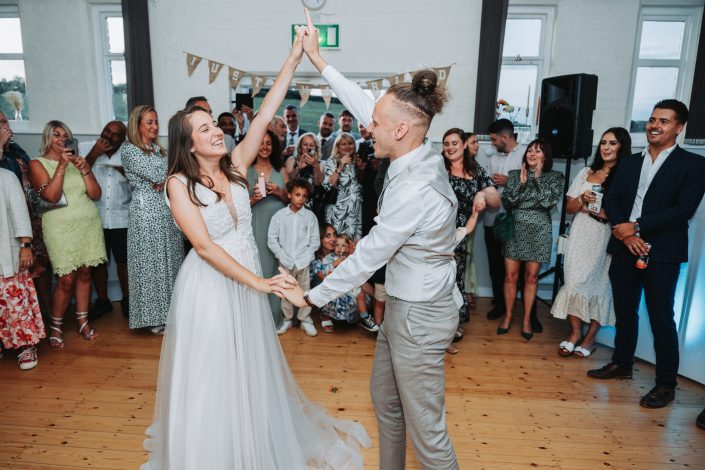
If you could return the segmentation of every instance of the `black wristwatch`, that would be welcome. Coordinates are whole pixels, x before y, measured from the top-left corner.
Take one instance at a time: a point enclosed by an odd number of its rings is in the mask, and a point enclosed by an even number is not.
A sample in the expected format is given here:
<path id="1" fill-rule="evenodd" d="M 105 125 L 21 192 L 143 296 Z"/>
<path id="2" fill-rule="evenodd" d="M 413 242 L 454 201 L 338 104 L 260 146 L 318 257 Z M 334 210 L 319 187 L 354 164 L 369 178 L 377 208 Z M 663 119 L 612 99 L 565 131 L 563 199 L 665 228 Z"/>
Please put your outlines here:
<path id="1" fill-rule="evenodd" d="M 636 220 L 633 224 L 633 228 L 635 233 L 638 234 L 640 233 L 640 226 L 638 222 Z"/>
<path id="2" fill-rule="evenodd" d="M 309 297 L 309 292 L 311 291 L 306 291 L 304 294 L 303 298 L 307 305 L 313 308 L 314 308 L 318 307 L 311 301 Z"/>
<path id="3" fill-rule="evenodd" d="M 20 243 L 20 248 L 31 248 L 32 246 L 33 245 L 29 242 L 22 242 L 24 243 Z"/>

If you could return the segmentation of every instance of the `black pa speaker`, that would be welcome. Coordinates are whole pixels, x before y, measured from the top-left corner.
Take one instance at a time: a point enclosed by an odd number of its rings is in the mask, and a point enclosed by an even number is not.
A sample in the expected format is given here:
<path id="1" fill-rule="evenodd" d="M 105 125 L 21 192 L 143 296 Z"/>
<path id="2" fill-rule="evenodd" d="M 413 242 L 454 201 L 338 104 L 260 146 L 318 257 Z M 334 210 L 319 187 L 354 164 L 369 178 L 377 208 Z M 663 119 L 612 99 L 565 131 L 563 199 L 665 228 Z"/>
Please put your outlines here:
<path id="1" fill-rule="evenodd" d="M 548 141 L 551 145 L 554 158 L 583 158 L 589 156 L 592 152 L 592 141 L 593 137 L 592 122 L 592 113 L 596 106 L 598 76 L 588 74 L 574 74 L 547 78 L 542 81 L 539 128 L 539 137 Z"/>

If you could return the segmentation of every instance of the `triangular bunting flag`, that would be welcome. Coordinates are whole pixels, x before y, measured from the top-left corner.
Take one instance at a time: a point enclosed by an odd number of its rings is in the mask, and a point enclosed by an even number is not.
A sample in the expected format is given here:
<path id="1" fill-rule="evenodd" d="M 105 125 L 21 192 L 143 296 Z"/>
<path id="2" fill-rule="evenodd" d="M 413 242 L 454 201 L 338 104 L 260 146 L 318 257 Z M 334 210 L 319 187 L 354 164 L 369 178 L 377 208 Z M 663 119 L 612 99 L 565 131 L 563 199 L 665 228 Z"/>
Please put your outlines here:
<path id="1" fill-rule="evenodd" d="M 330 105 L 332 97 L 332 91 L 328 85 L 321 85 L 320 90 L 321 88 L 321 95 L 326 107 L 326 109 L 328 109 Z"/>
<path id="2" fill-rule="evenodd" d="M 397 84 L 402 83 L 405 81 L 405 77 L 406 73 L 400 73 L 402 74 L 395 75 L 388 77 L 387 78 L 387 79 L 390 83 L 390 85 L 394 85 Z"/>
<path id="3" fill-rule="evenodd" d="M 451 66 L 449 64 L 449 66 L 437 68 L 434 67 L 433 69 L 436 73 L 438 77 L 438 83 L 441 85 L 445 85 L 447 81 L 449 74 Z"/>
<path id="4" fill-rule="evenodd" d="M 254 97 L 257 95 L 265 84 L 267 80 L 267 78 L 254 75 L 255 74 L 249 74 L 251 75 L 252 83 L 252 89 L 253 87 L 252 96 Z"/>
<path id="5" fill-rule="evenodd" d="M 213 61 L 209 60 L 208 62 L 209 72 L 209 84 L 213 83 L 213 82 L 217 77 L 223 67 L 223 64 Z"/>
<path id="6" fill-rule="evenodd" d="M 382 86 L 383 79 L 377 79 L 379 80 L 375 80 L 367 81 L 366 84 L 368 88 L 372 93 L 375 99 L 379 97 Z"/>
<path id="7" fill-rule="evenodd" d="M 236 89 L 245 72 L 243 71 L 229 66 L 228 69 L 230 88 Z"/>
<path id="8" fill-rule="evenodd" d="M 300 103 L 300 107 L 303 108 L 308 101 L 309 99 L 312 86 L 308 84 L 298 83 L 296 85 L 300 94 L 301 99 Z"/>
<path id="9" fill-rule="evenodd" d="M 186 62 L 187 66 L 188 76 L 191 76 L 192 74 L 200 63 L 202 59 L 201 57 L 188 53 L 187 54 Z"/>

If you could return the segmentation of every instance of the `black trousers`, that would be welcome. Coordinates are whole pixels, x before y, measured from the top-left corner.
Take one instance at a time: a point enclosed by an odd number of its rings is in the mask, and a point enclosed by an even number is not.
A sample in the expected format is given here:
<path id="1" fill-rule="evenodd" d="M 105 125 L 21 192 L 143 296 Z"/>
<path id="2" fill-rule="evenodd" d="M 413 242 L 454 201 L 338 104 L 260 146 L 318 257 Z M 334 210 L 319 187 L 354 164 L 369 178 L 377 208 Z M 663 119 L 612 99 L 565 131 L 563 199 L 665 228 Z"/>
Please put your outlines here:
<path id="1" fill-rule="evenodd" d="M 616 364 L 625 368 L 632 368 L 638 335 L 638 312 L 643 291 L 654 341 L 654 347 L 656 358 L 656 384 L 675 389 L 679 362 L 679 353 L 678 336 L 674 316 L 674 297 L 680 270 L 680 263 L 650 262 L 646 269 L 636 269 L 634 256 L 614 256 L 609 271 L 613 293 L 616 321 L 615 349 L 612 360 Z"/>
<path id="2" fill-rule="evenodd" d="M 503 289 L 505 274 L 504 258 L 502 254 L 502 249 L 503 243 L 495 238 L 492 227 L 484 226 L 484 236 L 485 242 L 492 288 L 494 301 L 496 308 L 503 310 L 506 308 Z"/>

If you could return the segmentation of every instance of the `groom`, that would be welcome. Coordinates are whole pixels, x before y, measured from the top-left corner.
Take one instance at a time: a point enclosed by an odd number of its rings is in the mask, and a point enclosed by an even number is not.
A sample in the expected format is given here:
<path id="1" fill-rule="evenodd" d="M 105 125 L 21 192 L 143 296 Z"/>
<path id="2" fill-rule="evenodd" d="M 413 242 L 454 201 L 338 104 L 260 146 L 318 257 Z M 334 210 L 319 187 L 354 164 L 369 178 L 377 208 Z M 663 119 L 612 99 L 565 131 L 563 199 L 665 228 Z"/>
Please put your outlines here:
<path id="1" fill-rule="evenodd" d="M 428 70 L 417 73 L 413 84 L 404 83 L 390 87 L 385 95 L 375 103 L 355 83 L 348 80 L 322 59 L 319 53 L 317 33 L 307 13 L 308 34 L 304 39 L 304 50 L 313 64 L 323 75 L 344 105 L 373 134 L 375 155 L 389 156 L 391 162 L 379 202 L 379 216 L 369 234 L 359 242 L 354 253 L 317 287 L 305 293 L 298 288 L 281 292 L 295 304 L 320 307 L 363 283 L 386 262 L 386 288 L 388 295 L 385 317 L 378 334 L 371 383 L 371 395 L 378 421 L 380 440 L 380 468 L 387 470 L 404 469 L 407 430 L 422 468 L 436 470 L 457 469 L 458 465 L 445 420 L 444 357 L 458 324 L 458 310 L 463 300 L 456 286 L 454 254 L 457 200 L 450 185 L 442 157 L 424 140 L 433 116 L 440 111 L 446 100 L 445 91 L 436 87 L 436 74 Z"/>

